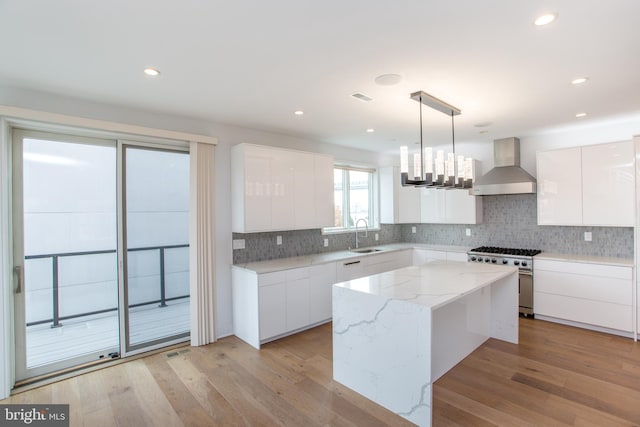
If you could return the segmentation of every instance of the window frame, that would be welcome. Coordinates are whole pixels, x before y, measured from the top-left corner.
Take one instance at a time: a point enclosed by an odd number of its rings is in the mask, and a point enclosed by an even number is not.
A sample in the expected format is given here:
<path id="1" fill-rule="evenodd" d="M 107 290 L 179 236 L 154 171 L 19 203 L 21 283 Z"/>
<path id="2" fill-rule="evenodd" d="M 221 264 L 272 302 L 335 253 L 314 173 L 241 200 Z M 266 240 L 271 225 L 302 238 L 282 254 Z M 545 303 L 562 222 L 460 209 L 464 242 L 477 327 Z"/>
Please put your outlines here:
<path id="1" fill-rule="evenodd" d="M 342 214 L 343 224 L 348 224 L 348 220 L 350 216 L 351 203 L 350 172 L 365 172 L 369 174 L 368 191 L 369 207 L 368 205 L 369 217 L 367 226 L 368 230 L 380 230 L 379 213 L 378 211 L 379 207 L 379 191 L 377 170 L 372 168 L 360 167 L 334 164 L 334 175 L 336 170 L 341 170 L 343 183 L 342 198 Z M 322 234 L 329 234 L 352 233 L 356 231 L 355 223 L 353 226 L 343 226 L 339 227 L 335 226 L 322 228 Z M 334 210 L 336 205 L 335 196 L 335 177 L 334 180 Z M 360 225 L 359 229 L 363 229 Z"/>

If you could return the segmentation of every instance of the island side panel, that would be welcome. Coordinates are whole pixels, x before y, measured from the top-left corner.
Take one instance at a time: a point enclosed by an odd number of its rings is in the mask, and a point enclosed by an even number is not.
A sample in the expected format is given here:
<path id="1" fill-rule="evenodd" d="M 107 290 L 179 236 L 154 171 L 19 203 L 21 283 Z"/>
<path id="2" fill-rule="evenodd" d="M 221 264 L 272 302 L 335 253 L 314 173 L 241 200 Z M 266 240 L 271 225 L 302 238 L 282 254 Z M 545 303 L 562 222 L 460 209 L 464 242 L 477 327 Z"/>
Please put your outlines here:
<path id="1" fill-rule="evenodd" d="M 514 344 L 518 344 L 519 301 L 518 288 L 519 279 L 517 273 L 513 273 L 508 276 L 498 280 L 491 285 L 491 337 L 509 342 Z"/>
<path id="2" fill-rule="evenodd" d="M 489 286 L 485 286 L 452 302 L 434 309 L 432 315 L 432 369 L 431 374 L 433 383 L 483 343 L 490 337 L 490 330 L 491 290 Z"/>
<path id="3" fill-rule="evenodd" d="M 421 426 L 431 426 L 431 408 L 430 347 L 431 313 L 429 308 L 408 302 L 387 299 L 334 285 L 333 290 L 333 375 L 335 380 L 399 415 Z"/>

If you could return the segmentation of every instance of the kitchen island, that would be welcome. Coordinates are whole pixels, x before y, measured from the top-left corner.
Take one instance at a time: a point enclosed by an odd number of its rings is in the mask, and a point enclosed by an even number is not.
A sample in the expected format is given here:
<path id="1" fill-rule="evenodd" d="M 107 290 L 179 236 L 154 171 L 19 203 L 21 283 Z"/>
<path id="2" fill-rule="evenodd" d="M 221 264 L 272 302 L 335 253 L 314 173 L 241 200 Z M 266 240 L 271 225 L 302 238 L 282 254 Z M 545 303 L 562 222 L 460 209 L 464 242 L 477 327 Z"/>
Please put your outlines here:
<path id="1" fill-rule="evenodd" d="M 516 268 L 485 264 L 437 261 L 420 266 L 409 267 L 335 284 L 333 288 L 333 379 L 420 426 L 431 426 L 432 384 L 490 337 L 518 344 L 518 272 Z"/>

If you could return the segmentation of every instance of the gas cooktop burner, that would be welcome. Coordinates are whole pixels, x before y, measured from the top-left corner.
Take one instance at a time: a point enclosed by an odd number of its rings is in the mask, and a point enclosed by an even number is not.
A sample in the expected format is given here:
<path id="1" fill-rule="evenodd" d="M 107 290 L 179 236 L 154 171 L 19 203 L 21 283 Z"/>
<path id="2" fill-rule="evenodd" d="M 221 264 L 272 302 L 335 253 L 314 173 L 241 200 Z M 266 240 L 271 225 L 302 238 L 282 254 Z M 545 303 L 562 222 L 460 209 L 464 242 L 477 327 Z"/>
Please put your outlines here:
<path id="1" fill-rule="evenodd" d="M 482 246 L 477 248 L 472 249 L 470 252 L 476 252 L 485 253 L 506 255 L 523 256 L 527 256 L 531 257 L 541 253 L 541 250 L 527 249 L 511 248 L 507 248 L 486 246 Z"/>

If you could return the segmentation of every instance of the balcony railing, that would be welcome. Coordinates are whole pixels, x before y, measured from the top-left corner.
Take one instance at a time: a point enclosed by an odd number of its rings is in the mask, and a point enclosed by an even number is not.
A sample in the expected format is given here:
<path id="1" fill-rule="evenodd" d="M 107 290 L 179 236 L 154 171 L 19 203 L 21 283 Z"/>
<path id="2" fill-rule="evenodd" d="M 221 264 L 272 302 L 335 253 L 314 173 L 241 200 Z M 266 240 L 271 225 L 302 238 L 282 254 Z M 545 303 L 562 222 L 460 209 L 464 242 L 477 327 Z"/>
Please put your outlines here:
<path id="1" fill-rule="evenodd" d="M 26 323 L 26 326 L 31 326 L 50 323 L 52 327 L 57 327 L 61 326 L 60 321 L 64 320 L 117 311 L 118 307 L 109 308 L 100 310 L 85 312 L 64 316 L 60 316 L 59 262 L 59 258 L 107 254 L 112 254 L 116 253 L 116 249 L 110 250 L 91 251 L 34 255 L 25 256 L 25 260 L 42 259 L 51 258 L 52 262 L 52 318 L 41 320 Z M 155 246 L 151 247 L 129 248 L 126 252 L 135 252 L 157 250 L 159 255 L 159 270 L 160 281 L 159 283 L 160 299 L 142 302 L 129 305 L 129 308 L 133 308 L 153 304 L 159 304 L 159 307 L 166 307 L 168 301 L 189 298 L 190 295 L 183 295 L 166 298 L 165 250 L 190 247 L 187 243 L 180 245 Z"/>

